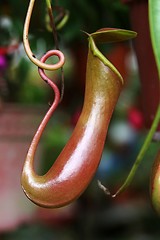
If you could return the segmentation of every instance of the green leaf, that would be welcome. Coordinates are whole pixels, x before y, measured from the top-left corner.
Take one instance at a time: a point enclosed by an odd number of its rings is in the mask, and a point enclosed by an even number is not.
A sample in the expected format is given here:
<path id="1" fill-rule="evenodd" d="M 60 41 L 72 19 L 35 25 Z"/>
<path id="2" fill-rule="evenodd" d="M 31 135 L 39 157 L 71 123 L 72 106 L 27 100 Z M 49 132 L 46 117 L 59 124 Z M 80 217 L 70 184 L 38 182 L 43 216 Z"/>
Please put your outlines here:
<path id="1" fill-rule="evenodd" d="M 102 28 L 95 32 L 91 34 L 90 34 L 96 43 L 105 43 L 118 42 L 128 40 L 137 36 L 137 33 L 133 31 L 121 29 L 107 28 Z"/>
<path id="2" fill-rule="evenodd" d="M 149 17 L 150 31 L 152 43 L 154 53 L 156 61 L 159 74 L 160 77 L 160 0 L 149 0 Z"/>

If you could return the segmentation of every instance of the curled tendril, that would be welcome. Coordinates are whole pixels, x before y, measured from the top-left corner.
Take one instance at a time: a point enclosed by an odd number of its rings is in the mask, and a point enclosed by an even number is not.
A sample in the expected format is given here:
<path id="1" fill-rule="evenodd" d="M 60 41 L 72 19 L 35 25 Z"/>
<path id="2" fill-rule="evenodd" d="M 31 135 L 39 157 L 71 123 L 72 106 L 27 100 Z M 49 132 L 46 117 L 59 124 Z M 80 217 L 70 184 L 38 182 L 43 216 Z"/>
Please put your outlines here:
<path id="1" fill-rule="evenodd" d="M 45 74 L 44 69 L 40 68 L 38 68 L 38 70 L 39 74 L 44 81 L 53 89 L 54 93 L 55 97 L 54 95 L 54 100 L 49 111 L 47 112 L 51 111 L 51 115 L 52 115 L 57 106 L 60 101 L 60 93 L 58 88 L 56 84 Z M 57 50 L 51 50 L 49 51 L 45 54 L 44 54 L 40 60 L 42 63 L 46 63 L 45 62 L 50 56 L 54 55 L 58 52 L 60 51 Z M 48 121 L 50 117 L 50 113 L 49 116 Z M 46 117 L 45 118 L 46 120 Z"/>
<path id="2" fill-rule="evenodd" d="M 42 121 L 32 141 L 28 152 L 28 156 L 34 156 L 35 153 L 39 142 L 42 134 L 47 124 L 53 113 L 57 107 L 60 101 L 60 93 L 58 88 L 54 82 L 45 74 L 44 69 L 38 68 L 38 71 L 43 80 L 53 89 L 54 93 L 54 99 L 52 104 Z M 50 50 L 44 55 L 43 56 L 40 60 L 43 64 L 56 50 Z M 34 159 L 33 157 L 32 162 Z"/>
<path id="3" fill-rule="evenodd" d="M 67 22 L 69 18 L 69 12 L 68 10 L 63 8 L 63 7 L 58 6 L 55 6 L 51 9 L 56 12 L 56 15 L 54 19 L 55 19 L 55 24 L 56 30 L 59 30 L 63 28 Z M 46 27 L 48 31 L 52 31 L 52 27 L 50 21 L 49 15 L 47 14 L 46 13 L 46 17 L 45 19 L 46 23 Z"/>
<path id="4" fill-rule="evenodd" d="M 31 50 L 28 38 L 29 30 L 29 28 L 31 17 L 32 14 L 35 1 L 36 0 L 30 0 L 30 1 L 26 17 L 24 25 L 23 38 L 23 39 L 24 46 L 26 53 L 31 61 L 40 68 L 42 69 L 49 70 L 56 70 L 60 68 L 64 65 L 65 60 L 64 56 L 62 52 L 58 50 L 55 51 L 57 52 L 52 52 L 52 55 L 56 55 L 60 58 L 59 59 L 58 63 L 52 64 L 48 64 L 44 63 L 36 58 L 32 51 Z"/>

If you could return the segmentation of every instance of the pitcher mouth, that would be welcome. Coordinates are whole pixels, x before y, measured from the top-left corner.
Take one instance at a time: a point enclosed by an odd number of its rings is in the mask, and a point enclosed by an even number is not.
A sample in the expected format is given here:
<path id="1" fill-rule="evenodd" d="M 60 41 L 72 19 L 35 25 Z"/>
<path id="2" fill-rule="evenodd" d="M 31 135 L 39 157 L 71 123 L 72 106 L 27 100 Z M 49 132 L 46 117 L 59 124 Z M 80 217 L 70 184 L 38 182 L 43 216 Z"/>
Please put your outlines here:
<path id="1" fill-rule="evenodd" d="M 120 73 L 110 61 L 100 52 L 96 45 L 94 40 L 92 36 L 89 36 L 89 46 L 94 56 L 98 57 L 102 62 L 102 63 L 108 67 L 117 75 L 118 75 L 119 78 L 123 86 L 124 83 L 124 80 Z"/>
<path id="2" fill-rule="evenodd" d="M 90 34 L 86 33 L 88 36 L 89 43 L 89 47 L 91 50 L 94 56 L 98 57 L 103 63 L 105 65 L 111 69 L 119 78 L 123 86 L 124 82 L 124 81 L 120 73 L 119 72 L 111 62 L 102 54 L 98 48 L 97 49 L 96 43 L 105 43 L 118 42 L 131 39 L 132 38 L 136 37 L 137 33 L 133 31 L 121 29 L 111 28 L 102 28 L 95 32 Z"/>

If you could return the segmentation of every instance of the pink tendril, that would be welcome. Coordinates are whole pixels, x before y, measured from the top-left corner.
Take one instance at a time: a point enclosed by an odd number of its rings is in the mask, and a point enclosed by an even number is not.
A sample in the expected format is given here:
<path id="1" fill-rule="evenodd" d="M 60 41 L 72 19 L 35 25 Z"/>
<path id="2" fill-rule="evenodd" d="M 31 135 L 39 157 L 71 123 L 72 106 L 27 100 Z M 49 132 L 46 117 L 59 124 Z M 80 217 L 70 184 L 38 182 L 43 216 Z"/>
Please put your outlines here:
<path id="1" fill-rule="evenodd" d="M 57 106 L 59 102 L 60 98 L 60 93 L 58 88 L 56 84 L 52 82 L 52 80 L 48 77 L 47 76 L 44 71 L 44 69 L 38 68 L 38 71 L 42 79 L 53 89 L 55 96 L 55 98 L 53 102 L 52 107 L 54 104 L 54 106 L 56 105 Z M 54 55 L 58 56 L 59 58 L 59 63 L 64 60 L 63 57 L 64 55 L 60 52 L 62 51 L 56 50 L 51 50 L 49 51 L 44 55 L 43 54 L 42 58 L 39 60 L 43 63 L 50 57 Z"/>
<path id="2" fill-rule="evenodd" d="M 40 140 L 40 138 L 49 120 L 53 114 L 58 105 L 60 101 L 60 92 L 56 84 L 45 74 L 44 69 L 38 68 L 38 71 L 40 75 L 45 82 L 49 84 L 49 85 L 53 90 L 55 95 L 54 98 L 53 102 L 51 106 L 46 114 L 43 119 L 33 139 L 29 149 L 29 155 L 33 156 L 36 150 L 38 143 Z M 57 50 L 52 50 L 48 51 L 40 60 L 43 64 L 50 56 L 57 55 L 61 60 L 61 52 Z"/>

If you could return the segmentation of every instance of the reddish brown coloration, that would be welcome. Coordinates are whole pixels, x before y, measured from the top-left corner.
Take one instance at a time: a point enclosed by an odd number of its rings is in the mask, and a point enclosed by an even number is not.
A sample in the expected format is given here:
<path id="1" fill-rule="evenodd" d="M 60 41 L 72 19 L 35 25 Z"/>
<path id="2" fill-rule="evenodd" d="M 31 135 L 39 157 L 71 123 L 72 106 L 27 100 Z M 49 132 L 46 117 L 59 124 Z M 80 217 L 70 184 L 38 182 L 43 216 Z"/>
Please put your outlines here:
<path id="1" fill-rule="evenodd" d="M 157 155 L 154 163 L 153 166 L 151 174 L 151 178 L 150 189 L 151 199 L 153 207 L 159 215 L 160 213 L 160 150 Z"/>
<path id="2" fill-rule="evenodd" d="M 130 16 L 132 27 L 134 31 L 138 32 L 138 36 L 135 40 L 135 49 L 137 57 L 138 62 L 140 79 L 141 85 L 141 97 L 145 127 L 150 128 L 155 116 L 156 111 L 160 101 L 160 86 L 157 68 L 156 65 L 151 43 L 149 27 L 148 12 L 148 0 L 143 0 L 139 1 L 139 0 L 127 0 L 123 2 L 129 3 L 130 11 Z M 159 128 L 160 130 L 160 123 Z"/>
<path id="3" fill-rule="evenodd" d="M 57 105 L 59 97 L 59 93 L 54 84 L 49 82 L 56 91 L 55 95 L 57 99 L 54 102 L 51 108 L 48 112 L 44 120 L 40 126 L 33 140 L 24 165 L 22 176 L 22 185 L 25 192 L 29 199 L 39 205 L 45 207 L 60 207 L 69 203 L 78 198 L 80 194 L 84 191 L 90 182 L 94 175 L 100 161 L 108 127 L 113 111 L 122 87 L 122 80 L 118 74 L 105 65 L 99 58 L 94 55 L 90 48 L 88 56 L 86 82 L 86 86 L 84 104 L 81 115 L 70 139 L 57 159 L 49 171 L 44 176 L 39 176 L 34 172 L 33 165 L 34 156 L 37 145 L 42 133 L 41 133 Z"/>

